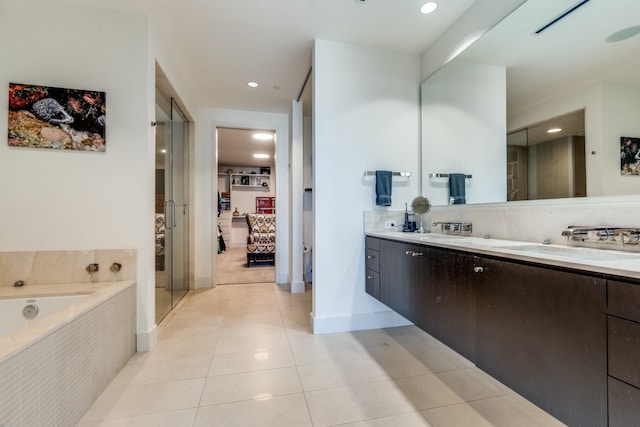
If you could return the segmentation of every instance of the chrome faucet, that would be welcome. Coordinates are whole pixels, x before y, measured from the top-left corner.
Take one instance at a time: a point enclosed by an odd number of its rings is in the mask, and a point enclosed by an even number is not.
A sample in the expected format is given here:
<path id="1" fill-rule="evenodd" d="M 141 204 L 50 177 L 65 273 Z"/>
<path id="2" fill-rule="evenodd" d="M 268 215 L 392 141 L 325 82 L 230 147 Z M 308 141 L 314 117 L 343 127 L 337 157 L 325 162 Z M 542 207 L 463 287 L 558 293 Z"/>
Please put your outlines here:
<path id="1" fill-rule="evenodd" d="M 86 271 L 90 274 L 91 274 L 94 272 L 95 272 L 99 271 L 99 265 L 96 263 L 91 263 L 86 267 Z"/>
<path id="2" fill-rule="evenodd" d="M 561 234 L 573 240 L 584 241 L 586 240 L 591 241 L 605 241 L 611 239 L 615 236 L 615 231 L 614 227 L 608 226 L 568 226 L 567 229 L 563 230 Z"/>
<path id="3" fill-rule="evenodd" d="M 603 226 L 576 226 L 570 225 L 561 234 L 569 240 L 581 242 L 599 242 L 601 243 L 619 241 L 624 248 L 625 244 L 640 244 L 640 228 L 631 227 L 627 228 L 623 227 Z"/>
<path id="4" fill-rule="evenodd" d="M 433 222 L 433 226 L 441 225 L 441 231 L 444 232 L 462 233 L 469 234 L 472 232 L 472 223 L 468 222 Z"/>

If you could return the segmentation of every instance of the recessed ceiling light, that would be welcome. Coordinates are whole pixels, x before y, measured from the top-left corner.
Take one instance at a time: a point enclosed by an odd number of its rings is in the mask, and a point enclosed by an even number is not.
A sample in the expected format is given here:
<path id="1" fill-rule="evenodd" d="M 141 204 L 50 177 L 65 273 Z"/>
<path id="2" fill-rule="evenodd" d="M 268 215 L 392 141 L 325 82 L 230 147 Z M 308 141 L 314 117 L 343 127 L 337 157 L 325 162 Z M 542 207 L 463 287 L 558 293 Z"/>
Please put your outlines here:
<path id="1" fill-rule="evenodd" d="M 633 37 L 640 34 L 640 26 L 632 26 L 618 31 L 608 36 L 605 41 L 611 43 L 623 41 Z"/>
<path id="2" fill-rule="evenodd" d="M 269 155 L 267 154 L 257 153 L 252 155 L 254 156 L 252 157 L 259 159 L 268 159 L 269 157 Z"/>
<path id="3" fill-rule="evenodd" d="M 547 130 L 547 133 L 557 133 L 562 131 L 562 129 L 560 128 L 552 128 Z"/>
<path id="4" fill-rule="evenodd" d="M 431 1 L 424 4 L 420 7 L 420 12 L 423 14 L 429 14 L 433 13 L 436 10 L 438 6 L 436 2 Z"/>
<path id="5" fill-rule="evenodd" d="M 257 82 L 251 81 L 247 83 L 248 86 L 254 88 L 258 87 L 259 86 Z"/>
<path id="6" fill-rule="evenodd" d="M 263 141 L 268 141 L 273 139 L 273 134 L 269 133 L 255 133 L 251 136 L 255 139 Z"/>

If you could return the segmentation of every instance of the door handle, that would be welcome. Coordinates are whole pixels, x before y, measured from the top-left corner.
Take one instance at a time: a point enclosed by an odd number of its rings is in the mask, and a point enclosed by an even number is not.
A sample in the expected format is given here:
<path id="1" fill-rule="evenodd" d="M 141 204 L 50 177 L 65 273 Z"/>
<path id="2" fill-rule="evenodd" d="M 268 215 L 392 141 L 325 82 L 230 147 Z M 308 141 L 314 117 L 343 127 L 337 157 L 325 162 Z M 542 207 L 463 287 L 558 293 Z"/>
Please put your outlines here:
<path id="1" fill-rule="evenodd" d="M 423 256 L 423 253 L 421 252 L 414 252 L 410 255 L 412 255 L 412 257 L 418 257 Z"/>
<path id="2" fill-rule="evenodd" d="M 167 200 L 164 205 L 165 215 L 165 229 L 174 229 L 176 226 L 176 205 L 175 201 L 171 200 Z M 170 216 L 170 222 L 168 219 Z"/>

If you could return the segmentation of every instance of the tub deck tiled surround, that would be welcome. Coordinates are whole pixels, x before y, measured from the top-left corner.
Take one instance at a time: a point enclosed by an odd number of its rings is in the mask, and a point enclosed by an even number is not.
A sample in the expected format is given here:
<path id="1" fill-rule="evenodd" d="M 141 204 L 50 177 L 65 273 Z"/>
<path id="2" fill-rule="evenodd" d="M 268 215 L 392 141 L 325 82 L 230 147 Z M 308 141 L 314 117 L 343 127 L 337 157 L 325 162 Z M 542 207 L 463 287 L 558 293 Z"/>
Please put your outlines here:
<path id="1" fill-rule="evenodd" d="M 55 295 L 84 294 L 88 296 L 0 340 L 0 426 L 70 426 L 76 423 L 132 356 L 136 347 L 136 254 L 134 250 L 98 250 L 94 251 L 58 251 L 0 252 L 0 298 L 24 298 Z M 85 269 L 89 263 L 100 263 L 100 271 L 89 276 Z M 122 269 L 116 273 L 108 268 L 113 262 L 122 263 Z M 18 280 L 24 281 L 24 287 L 14 287 L 13 283 Z"/>
<path id="2" fill-rule="evenodd" d="M 81 420 L 78 426 L 259 426 L 299 427 L 310 426 L 397 426 L 550 427 L 563 425 L 512 391 L 477 369 L 467 360 L 414 326 L 346 333 L 315 335 L 309 334 L 310 288 L 303 294 L 291 294 L 288 290 L 272 284 L 228 285 L 192 293 L 159 327 L 159 343 L 152 351 L 135 355 Z"/>

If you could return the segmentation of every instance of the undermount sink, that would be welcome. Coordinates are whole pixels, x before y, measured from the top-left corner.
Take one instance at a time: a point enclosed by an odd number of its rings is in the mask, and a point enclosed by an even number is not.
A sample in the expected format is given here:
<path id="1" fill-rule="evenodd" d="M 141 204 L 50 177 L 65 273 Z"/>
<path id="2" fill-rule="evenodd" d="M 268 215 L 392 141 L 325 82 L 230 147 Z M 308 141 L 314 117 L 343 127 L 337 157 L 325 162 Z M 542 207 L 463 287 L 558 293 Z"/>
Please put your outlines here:
<path id="1" fill-rule="evenodd" d="M 532 254 L 548 255 L 577 259 L 599 261 L 612 261 L 635 260 L 640 260 L 640 254 L 630 253 L 614 252 L 604 249 L 577 248 L 573 247 L 549 246 L 531 244 L 533 245 L 497 246 L 493 247 L 496 249 L 507 250 Z"/>
<path id="2" fill-rule="evenodd" d="M 420 237 L 421 242 L 422 241 L 437 240 L 458 239 L 466 237 L 471 237 L 469 236 L 459 235 L 455 235 L 439 234 L 436 233 L 432 234 L 427 234 L 423 236 Z"/>

